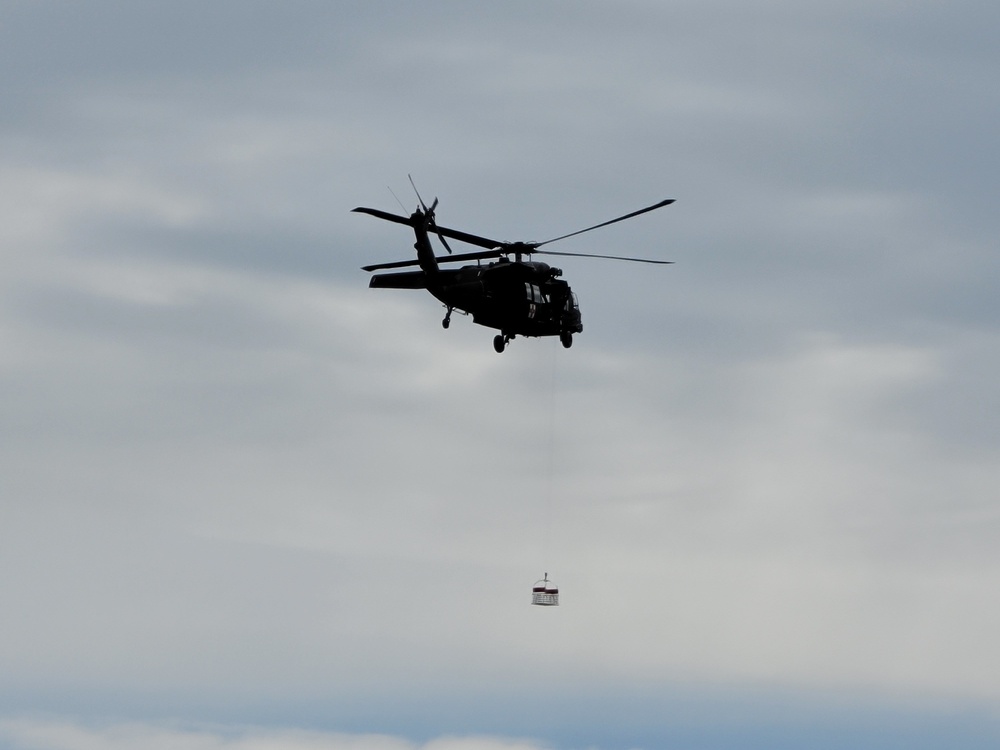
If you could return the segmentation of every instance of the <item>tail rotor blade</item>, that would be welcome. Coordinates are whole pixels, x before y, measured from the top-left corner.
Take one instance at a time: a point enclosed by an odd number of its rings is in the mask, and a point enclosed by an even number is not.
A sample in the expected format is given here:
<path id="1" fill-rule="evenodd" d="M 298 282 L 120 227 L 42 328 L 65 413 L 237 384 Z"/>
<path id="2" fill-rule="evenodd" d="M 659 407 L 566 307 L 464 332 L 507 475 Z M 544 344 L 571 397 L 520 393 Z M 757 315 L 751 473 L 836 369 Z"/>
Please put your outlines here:
<path id="1" fill-rule="evenodd" d="M 444 235 L 439 231 L 437 231 L 437 235 L 441 242 L 444 247 L 449 254 L 452 254 L 452 250 L 445 239 Z M 435 230 L 437 229 L 435 224 Z"/>
<path id="2" fill-rule="evenodd" d="M 425 213 L 430 213 L 434 210 L 432 209 L 429 211 L 420 194 L 410 174 L 408 174 L 408 178 L 412 186 L 420 204 Z"/>

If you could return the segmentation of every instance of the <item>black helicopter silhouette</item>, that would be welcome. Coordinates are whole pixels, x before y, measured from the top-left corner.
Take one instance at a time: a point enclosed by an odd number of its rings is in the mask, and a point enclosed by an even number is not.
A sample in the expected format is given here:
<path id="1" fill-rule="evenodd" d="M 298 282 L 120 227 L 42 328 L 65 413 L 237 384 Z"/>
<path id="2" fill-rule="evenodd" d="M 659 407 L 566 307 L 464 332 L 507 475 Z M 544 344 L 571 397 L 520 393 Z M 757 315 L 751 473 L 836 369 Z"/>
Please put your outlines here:
<path id="1" fill-rule="evenodd" d="M 560 278 L 562 270 L 542 262 L 522 260 L 533 254 L 597 258 L 666 265 L 673 262 L 620 256 L 548 251 L 540 250 L 542 246 L 616 223 L 671 204 L 675 199 L 669 199 L 596 225 L 541 242 L 502 242 L 437 225 L 435 215 L 438 198 L 427 207 L 413 185 L 420 205 L 408 218 L 372 208 L 359 207 L 352 210 L 411 227 L 416 237 L 417 260 L 391 262 L 364 266 L 363 271 L 373 271 L 419 265 L 421 270 L 378 274 L 371 277 L 369 288 L 426 289 L 448 309 L 441 325 L 448 329 L 453 310 L 472 315 L 474 323 L 499 330 L 494 339 L 494 348 L 500 354 L 516 335 L 532 337 L 558 336 L 566 349 L 572 345 L 573 335 L 583 330 L 579 303 L 568 283 Z M 446 238 L 481 247 L 483 251 L 453 255 Z M 435 256 L 428 236 L 432 232 L 436 234 L 449 255 Z M 440 269 L 439 263 L 473 261 L 478 263 L 454 269 Z M 498 259 L 486 265 L 478 262 L 486 259 Z"/>

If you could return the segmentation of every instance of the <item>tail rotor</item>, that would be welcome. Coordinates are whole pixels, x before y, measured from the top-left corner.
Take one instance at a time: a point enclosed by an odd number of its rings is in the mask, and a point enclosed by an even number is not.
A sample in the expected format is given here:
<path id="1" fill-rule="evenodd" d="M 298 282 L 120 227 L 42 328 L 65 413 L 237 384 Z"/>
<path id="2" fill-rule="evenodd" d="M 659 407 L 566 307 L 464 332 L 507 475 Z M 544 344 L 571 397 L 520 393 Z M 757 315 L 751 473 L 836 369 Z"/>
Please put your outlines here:
<path id="1" fill-rule="evenodd" d="M 411 175 L 407 175 L 417 197 L 424 214 L 427 218 L 429 227 L 435 232 L 448 254 L 452 254 L 452 251 L 443 234 L 437 227 L 435 215 L 435 210 L 439 202 L 438 198 L 435 197 L 430 207 L 425 204 L 413 180 Z"/>

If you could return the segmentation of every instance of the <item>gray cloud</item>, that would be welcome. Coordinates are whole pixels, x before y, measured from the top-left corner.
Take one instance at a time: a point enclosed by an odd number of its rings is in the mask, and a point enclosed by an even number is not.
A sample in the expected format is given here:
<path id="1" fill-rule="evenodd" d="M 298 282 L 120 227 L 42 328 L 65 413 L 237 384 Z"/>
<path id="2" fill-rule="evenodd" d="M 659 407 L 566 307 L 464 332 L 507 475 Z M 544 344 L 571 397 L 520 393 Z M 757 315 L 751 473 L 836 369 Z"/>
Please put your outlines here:
<path id="1" fill-rule="evenodd" d="M 0 566 L 3 584 L 0 690 L 14 711 L 141 721 L 170 719 L 391 734 L 405 748 L 448 733 L 538 737 L 559 746 L 662 746 L 690 708 L 690 735 L 717 747 L 737 746 L 716 720 L 729 710 L 745 730 L 761 699 L 772 746 L 792 745 L 820 727 L 841 738 L 914 737 L 929 715 L 943 737 L 953 716 L 996 715 L 997 521 L 995 214 L 988 202 L 996 169 L 993 10 L 979 3 L 795 5 L 531 3 L 461 9 L 448 4 L 176 4 L 167 9 L 109 2 L 87 7 L 18 3 L 0 13 L 0 79 L 9 100 L 0 120 Z M 358 204 L 395 210 L 387 184 L 409 205 L 408 172 L 439 205 L 442 224 L 504 239 L 546 239 L 668 196 L 679 201 L 663 211 L 567 241 L 566 250 L 667 257 L 678 265 L 655 270 L 566 258 L 560 263 L 582 300 L 585 330 L 572 350 L 521 338 L 497 358 L 488 332 L 459 317 L 443 332 L 438 305 L 425 294 L 368 290 L 361 264 L 410 256 L 405 229 L 348 212 Z M 564 606 L 550 613 L 526 606 L 525 589 L 547 568 L 563 588 Z M 113 747 L 113 733 L 66 724 L 43 747 Z M 969 747 L 997 736 L 990 719 L 970 723 Z M 3 731 L 29 747 L 28 725 L 11 719 Z M 595 720 L 573 728 L 582 705 Z M 185 735 L 178 742 L 229 742 Z"/>

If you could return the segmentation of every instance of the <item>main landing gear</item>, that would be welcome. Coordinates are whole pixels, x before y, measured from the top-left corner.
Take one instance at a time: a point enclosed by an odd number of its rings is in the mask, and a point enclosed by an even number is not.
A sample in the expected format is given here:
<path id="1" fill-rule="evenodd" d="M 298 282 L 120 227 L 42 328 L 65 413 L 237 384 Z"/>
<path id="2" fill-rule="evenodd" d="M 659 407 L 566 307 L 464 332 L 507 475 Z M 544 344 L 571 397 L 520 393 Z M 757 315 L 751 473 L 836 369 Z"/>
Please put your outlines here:
<path id="1" fill-rule="evenodd" d="M 453 308 L 449 307 L 448 306 L 446 314 L 442 322 L 442 326 L 444 329 L 448 329 L 450 325 L 451 316 Z"/>
<path id="2" fill-rule="evenodd" d="M 493 342 L 494 348 L 497 353 L 502 353 L 505 349 L 510 340 L 514 339 L 514 335 L 499 334 L 494 337 Z M 564 332 L 560 334 L 560 340 L 564 348 L 570 348 L 573 343 L 573 337 L 571 332 Z"/>

